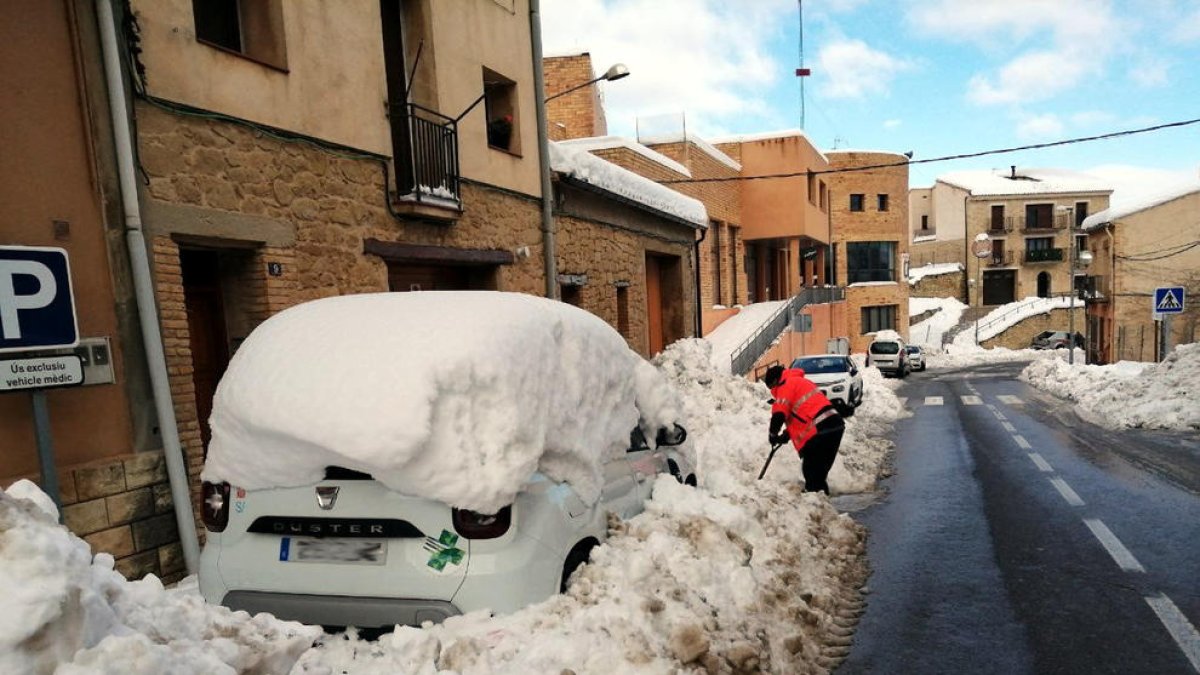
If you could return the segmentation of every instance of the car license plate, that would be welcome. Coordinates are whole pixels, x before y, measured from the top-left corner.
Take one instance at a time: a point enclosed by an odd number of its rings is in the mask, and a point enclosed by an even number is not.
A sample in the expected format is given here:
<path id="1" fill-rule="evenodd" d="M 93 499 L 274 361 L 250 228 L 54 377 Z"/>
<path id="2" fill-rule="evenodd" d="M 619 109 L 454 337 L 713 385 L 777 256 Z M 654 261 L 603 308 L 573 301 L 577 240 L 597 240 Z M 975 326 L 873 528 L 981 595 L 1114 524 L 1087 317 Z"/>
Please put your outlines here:
<path id="1" fill-rule="evenodd" d="M 326 563 L 376 565 L 386 564 L 387 541 L 352 539 L 321 539 L 290 537 L 282 537 L 280 547 L 279 560 L 285 562 Z"/>

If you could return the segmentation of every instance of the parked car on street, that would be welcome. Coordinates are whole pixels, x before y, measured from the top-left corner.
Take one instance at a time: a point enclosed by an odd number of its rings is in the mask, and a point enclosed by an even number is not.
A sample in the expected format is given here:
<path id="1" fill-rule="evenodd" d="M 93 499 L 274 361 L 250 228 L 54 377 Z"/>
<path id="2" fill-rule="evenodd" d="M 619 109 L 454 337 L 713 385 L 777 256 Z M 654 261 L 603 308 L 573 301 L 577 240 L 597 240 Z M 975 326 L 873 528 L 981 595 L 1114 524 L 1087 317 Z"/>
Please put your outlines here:
<path id="1" fill-rule="evenodd" d="M 819 387 L 821 391 L 837 408 L 843 416 L 851 416 L 863 400 L 863 381 L 858 367 L 849 356 L 834 354 L 819 355 L 799 357 L 792 362 L 791 367 L 804 370 L 806 377 Z"/>
<path id="2" fill-rule="evenodd" d="M 877 335 L 868 347 L 866 365 L 877 367 L 883 374 L 902 378 L 906 376 L 910 369 L 907 356 L 907 344 L 901 336 L 893 331 L 888 331 L 887 334 Z"/>
<path id="3" fill-rule="evenodd" d="M 906 348 L 908 366 L 910 370 L 922 371 L 926 370 L 926 361 L 925 354 L 922 347 L 909 344 Z"/>
<path id="4" fill-rule="evenodd" d="M 1030 348 L 1039 350 L 1046 349 L 1058 349 L 1070 347 L 1071 341 L 1070 333 L 1066 331 L 1043 331 L 1032 338 Z M 1084 348 L 1084 339 L 1081 333 L 1075 332 L 1075 348 Z"/>
<path id="5" fill-rule="evenodd" d="M 627 519 L 641 513 L 659 474 L 695 486 L 696 473 L 680 447 L 688 435 L 681 425 L 637 422 L 659 400 L 642 397 L 647 365 L 608 324 L 568 305 L 517 294 L 430 292 L 381 294 L 382 301 L 356 295 L 315 301 L 267 319 L 243 344 L 219 388 L 201 503 L 208 537 L 200 560 L 199 583 L 204 600 L 234 609 L 326 626 L 389 627 L 396 624 L 418 625 L 473 611 L 511 612 L 560 592 L 596 546 L 607 539 L 610 513 Z M 277 471 L 339 454 L 347 461 L 325 465 L 319 479 L 306 484 L 250 487 L 220 478 L 269 459 Z M 458 494 L 467 498 L 503 500 L 504 506 L 489 511 L 429 494 Z M 509 468 L 516 477 L 510 492 L 478 492 Z M 550 478 L 548 466 L 569 472 L 591 462 L 578 483 Z M 355 362 L 380 370 L 377 387 L 360 368 L 336 382 L 339 372 Z M 580 450 L 578 438 L 599 432 L 605 447 Z M 487 444 L 511 430 L 515 445 Z M 422 407 L 408 422 L 400 402 Z M 280 321 L 301 308 L 310 312 L 302 321 Z M 258 411 L 245 411 L 265 395 L 274 399 Z M 509 461 L 519 452 L 531 452 L 532 463 Z M 352 445 L 368 446 L 355 465 Z M 275 372 L 276 384 L 262 384 L 263 372 Z M 419 344 L 438 352 L 414 353 L 411 344 Z M 330 383 L 305 390 L 295 382 Z M 411 311 L 403 320 L 392 320 L 395 311 Z M 411 491 L 394 489 L 397 481 L 414 486 Z M 258 362 L 278 359 L 265 371 Z M 340 327 L 317 335 L 320 326 Z"/>

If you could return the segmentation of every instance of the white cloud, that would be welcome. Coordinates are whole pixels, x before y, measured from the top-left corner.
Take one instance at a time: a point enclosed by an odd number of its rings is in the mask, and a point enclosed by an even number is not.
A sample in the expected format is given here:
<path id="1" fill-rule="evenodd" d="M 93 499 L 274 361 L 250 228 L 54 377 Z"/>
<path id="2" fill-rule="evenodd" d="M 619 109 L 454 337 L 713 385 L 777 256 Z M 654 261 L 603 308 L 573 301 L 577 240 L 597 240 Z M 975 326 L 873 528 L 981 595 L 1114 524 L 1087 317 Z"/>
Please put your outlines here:
<path id="1" fill-rule="evenodd" d="M 902 124 L 902 121 L 898 119 L 891 119 L 884 121 L 883 126 L 887 129 L 894 129 L 898 127 Z"/>
<path id="2" fill-rule="evenodd" d="M 542 4 L 543 40 L 546 53 L 589 50 L 597 72 L 618 61 L 630 67 L 630 77 L 603 86 L 608 122 L 612 133 L 633 134 L 634 117 L 687 110 L 688 127 L 706 135 L 736 119 L 748 117 L 761 121 L 772 119 L 775 113 L 762 99 L 762 93 L 778 82 L 783 74 L 790 76 L 790 64 L 780 64 L 769 55 L 769 44 L 788 23 L 782 20 L 795 14 L 795 5 L 787 0 L 750 0 L 730 4 L 719 0 L 545 0 Z"/>
<path id="3" fill-rule="evenodd" d="M 968 84 L 967 99 L 972 102 L 981 105 L 1000 104 L 1012 104 L 1049 99 L 1072 87 L 1095 68 L 1084 53 L 1055 51 L 1028 52 L 1015 59 L 1002 68 L 995 78 L 979 75 L 972 77 Z"/>
<path id="4" fill-rule="evenodd" d="M 1043 114 L 1025 117 L 1018 123 L 1017 130 L 1018 136 L 1025 139 L 1040 139 L 1060 137 L 1064 130 L 1064 125 L 1059 117 L 1054 114 Z"/>
<path id="5" fill-rule="evenodd" d="M 884 95 L 888 93 L 891 81 L 900 73 L 912 68 L 912 63 L 872 48 L 862 41 L 841 39 L 825 45 L 819 51 L 814 69 L 814 76 L 817 80 L 819 93 L 829 98 L 859 98 L 872 94 Z"/>
<path id="6" fill-rule="evenodd" d="M 1188 43 L 1200 41 L 1200 9 L 1197 9 L 1176 23 L 1171 33 L 1171 38 L 1179 42 Z"/>
<path id="7" fill-rule="evenodd" d="M 1169 81 L 1168 73 L 1169 65 L 1167 61 L 1159 58 L 1148 57 L 1130 67 L 1129 76 L 1132 81 L 1139 86 L 1145 88 L 1161 87 L 1167 85 Z"/>

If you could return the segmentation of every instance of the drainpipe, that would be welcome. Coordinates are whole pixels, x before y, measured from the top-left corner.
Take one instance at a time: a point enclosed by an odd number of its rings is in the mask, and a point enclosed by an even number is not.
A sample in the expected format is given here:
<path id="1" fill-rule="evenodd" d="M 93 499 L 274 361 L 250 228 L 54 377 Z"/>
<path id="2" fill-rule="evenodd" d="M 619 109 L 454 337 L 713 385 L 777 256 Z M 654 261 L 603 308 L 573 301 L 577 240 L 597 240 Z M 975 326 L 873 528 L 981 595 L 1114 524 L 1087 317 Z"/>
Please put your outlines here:
<path id="1" fill-rule="evenodd" d="M 694 248 L 694 267 L 695 289 L 695 337 L 699 338 L 703 337 L 702 330 L 702 310 L 701 287 L 701 275 L 699 263 L 701 258 L 700 245 L 705 240 L 708 229 L 701 229 L 701 236 L 695 241 Z M 736 267 L 733 272 L 736 276 Z M 733 303 L 736 304 L 736 296 Z"/>
<path id="2" fill-rule="evenodd" d="M 558 296 L 557 272 L 555 244 L 555 233 L 552 208 L 553 202 L 545 94 L 539 0 L 530 0 L 530 23 L 533 65 L 535 105 L 539 151 L 539 168 L 541 188 L 541 226 L 543 238 L 543 258 L 545 281 L 545 296 L 555 300 Z"/>
<path id="3" fill-rule="evenodd" d="M 194 574 L 198 569 L 199 550 L 185 461 L 179 440 L 152 283 L 152 277 L 142 228 L 129 127 L 129 118 L 112 5 L 112 0 L 96 0 L 105 76 L 110 106 L 110 121 L 113 129 L 119 182 L 125 222 L 127 245 L 141 330 L 147 358 L 155 408 L 159 422 L 178 531 L 188 574 Z"/>

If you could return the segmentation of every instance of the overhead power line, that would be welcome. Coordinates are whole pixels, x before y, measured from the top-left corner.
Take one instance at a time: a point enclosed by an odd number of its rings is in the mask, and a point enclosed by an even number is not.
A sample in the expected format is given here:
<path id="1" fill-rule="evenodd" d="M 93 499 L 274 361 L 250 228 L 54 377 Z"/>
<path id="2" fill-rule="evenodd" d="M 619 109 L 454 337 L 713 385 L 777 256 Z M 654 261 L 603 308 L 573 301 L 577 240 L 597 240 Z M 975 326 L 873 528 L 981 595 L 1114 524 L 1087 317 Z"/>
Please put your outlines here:
<path id="1" fill-rule="evenodd" d="M 658 181 L 663 184 L 682 184 L 723 182 L 773 179 L 863 171 L 918 164 L 932 163 L 1002 154 L 1082 143 L 1147 133 L 1173 128 L 1183 127 L 1200 123 L 1200 118 L 1196 118 L 1151 126 L 1096 135 L 1035 144 L 913 160 L 906 160 L 863 166 L 811 171 L 802 171 L 751 176 L 720 177 L 693 179 L 675 179 Z"/>
<path id="2" fill-rule="evenodd" d="M 1116 258 L 1135 262 L 1147 262 L 1160 260 L 1184 253 L 1200 245 L 1200 239 L 1187 243 L 1173 246 L 1157 250 L 1128 255 L 1117 255 Z"/>

